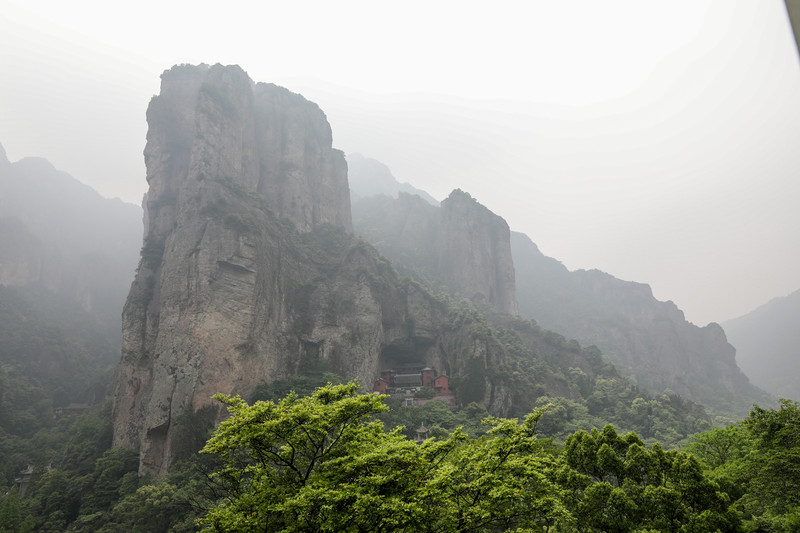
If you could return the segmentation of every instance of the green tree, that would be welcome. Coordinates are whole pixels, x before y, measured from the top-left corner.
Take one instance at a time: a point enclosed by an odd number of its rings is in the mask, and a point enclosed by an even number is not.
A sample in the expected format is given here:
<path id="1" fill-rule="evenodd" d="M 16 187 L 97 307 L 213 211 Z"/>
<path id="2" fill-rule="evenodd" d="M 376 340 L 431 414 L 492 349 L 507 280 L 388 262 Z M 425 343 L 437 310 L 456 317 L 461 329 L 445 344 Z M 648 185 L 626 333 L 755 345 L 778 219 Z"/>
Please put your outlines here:
<path id="1" fill-rule="evenodd" d="M 17 533 L 20 529 L 22 521 L 22 516 L 20 504 L 16 487 L 4 498 L 0 504 L 0 532 L 5 533 Z"/>
<path id="2" fill-rule="evenodd" d="M 378 395 L 357 395 L 358 384 L 354 382 L 346 385 L 321 387 L 308 397 L 299 397 L 293 392 L 277 403 L 260 401 L 250 406 L 242 398 L 219 395 L 215 397 L 228 406 L 231 417 L 223 422 L 201 452 L 218 456 L 223 466 L 213 476 L 226 499 L 211 510 L 201 522 L 208 531 L 250 531 L 311 530 L 322 523 L 334 525 L 341 521 L 341 505 L 347 505 L 353 516 L 368 520 L 373 513 L 383 510 L 373 505 L 363 505 L 366 516 L 360 515 L 355 501 L 345 502 L 347 494 L 335 494 L 329 490 L 333 475 L 345 493 L 359 487 L 354 483 L 346 483 L 347 476 L 359 468 L 376 467 L 375 475 L 363 480 L 364 484 L 383 486 L 399 495 L 402 488 L 391 472 L 408 472 L 397 463 L 413 467 L 413 462 L 406 464 L 402 456 L 400 446 L 405 439 L 393 432 L 386 437 L 381 423 L 367 421 L 371 416 L 386 409 Z M 352 499 L 366 503 L 356 493 Z M 384 491 L 384 502 L 390 494 Z M 401 520 L 397 515 L 390 519 Z"/>
<path id="3" fill-rule="evenodd" d="M 141 533 L 151 533 L 167 531 L 175 515 L 180 514 L 183 510 L 180 503 L 176 498 L 177 487 L 168 483 L 161 483 L 157 485 L 145 485 L 137 489 L 135 493 L 128 496 L 115 506 L 111 514 L 112 523 L 124 526 L 126 531 Z"/>
<path id="4" fill-rule="evenodd" d="M 730 462 L 743 458 L 747 453 L 752 445 L 750 441 L 750 436 L 746 430 L 738 425 L 732 425 L 722 428 L 716 428 L 693 436 L 687 450 L 702 460 L 704 464 L 713 469 L 720 467 Z"/>
<path id="5" fill-rule="evenodd" d="M 782 398 L 779 409 L 764 409 L 755 405 L 742 424 L 754 439 L 751 451 L 740 464 L 738 480 L 746 485 L 746 492 L 736 504 L 743 511 L 753 529 L 759 528 L 768 531 L 798 531 L 794 528 L 800 521 L 800 403 Z"/>
<path id="6" fill-rule="evenodd" d="M 331 385 L 317 389 L 311 396 L 302 398 L 292 393 L 279 402 L 257 402 L 251 406 L 238 397 L 218 396 L 227 405 L 232 416 L 222 423 L 201 453 L 217 455 L 221 466 L 211 477 L 218 484 L 220 500 L 200 522 L 206 531 L 454 531 L 546 530 L 552 525 L 569 523 L 571 518 L 560 499 L 560 488 L 551 481 L 549 474 L 553 459 L 534 434 L 541 411 L 530 415 L 522 422 L 489 418 L 486 436 L 471 440 L 458 428 L 444 439 L 429 439 L 418 446 L 402 435 L 400 428 L 388 432 L 373 416 L 387 409 L 379 395 L 359 395 L 356 381 L 345 385 Z"/>
<path id="7" fill-rule="evenodd" d="M 465 439 L 458 430 L 440 445 L 454 448 L 440 461 L 435 453 L 424 458 L 437 468 L 430 469 L 429 477 L 423 485 L 423 503 L 435 502 L 436 518 L 430 531 L 544 531 L 553 525 L 566 526 L 573 520 L 562 501 L 562 490 L 552 481 L 555 459 L 548 452 L 543 442 L 535 437 L 536 425 L 543 412 L 539 410 L 527 416 L 521 424 L 515 420 L 487 418 L 484 423 L 491 428 L 478 439 Z"/>
<path id="8" fill-rule="evenodd" d="M 138 455 L 134 452 L 121 448 L 110 448 L 95 462 L 95 468 L 93 474 L 84 477 L 79 485 L 85 492 L 81 499 L 80 513 L 86 515 L 98 512 L 108 512 L 124 493 L 120 495 L 120 489 L 126 487 L 130 490 L 130 484 L 125 482 L 130 478 L 125 475 L 138 469 Z"/>
<path id="9" fill-rule="evenodd" d="M 739 531 L 739 517 L 730 506 L 730 499 L 721 491 L 718 484 L 705 474 L 699 461 L 692 455 L 675 450 L 665 451 L 656 443 L 648 451 L 635 433 L 619 436 L 611 425 L 606 425 L 601 432 L 594 428 L 591 433 L 580 431 L 567 438 L 563 458 L 569 467 L 574 468 L 581 477 L 574 478 L 570 485 L 573 492 L 572 508 L 579 522 L 579 531 L 628 532 L 643 528 L 661 531 Z"/>
<path id="10" fill-rule="evenodd" d="M 0 533 L 26 533 L 32 530 L 32 520 L 29 516 L 23 517 L 23 513 L 18 495 L 17 489 L 15 487 L 6 495 L 0 503 Z"/>

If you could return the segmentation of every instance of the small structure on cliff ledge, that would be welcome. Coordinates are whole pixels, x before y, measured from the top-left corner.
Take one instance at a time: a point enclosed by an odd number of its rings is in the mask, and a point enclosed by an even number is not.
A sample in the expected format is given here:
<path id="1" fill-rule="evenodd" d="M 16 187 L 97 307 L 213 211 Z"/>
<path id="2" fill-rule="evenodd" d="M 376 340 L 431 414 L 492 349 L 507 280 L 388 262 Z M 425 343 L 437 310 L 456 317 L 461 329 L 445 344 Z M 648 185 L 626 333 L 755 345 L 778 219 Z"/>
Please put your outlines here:
<path id="1" fill-rule="evenodd" d="M 342 376 L 368 383 L 380 374 L 381 365 L 392 366 L 410 349 L 422 365 L 438 366 L 454 376 L 465 375 L 467 368 L 496 366 L 504 355 L 476 338 L 471 325 L 444 329 L 448 319 L 447 307 L 413 282 L 401 280 L 390 264 L 370 246 L 353 238 L 346 164 L 342 153 L 332 148 L 332 131 L 321 108 L 299 95 L 271 84 L 254 83 L 239 66 L 183 65 L 163 73 L 160 94 L 151 100 L 147 113 L 148 131 L 144 157 L 147 169 L 146 234 L 140 264 L 123 311 L 122 346 L 113 410 L 113 445 L 138 452 L 140 474 L 162 475 L 185 451 L 178 421 L 185 414 L 218 422 L 226 416 L 221 405 L 212 398 L 217 393 L 250 396 L 258 386 L 296 374 L 306 364 L 319 364 Z M 439 398 L 454 404 L 448 381 L 431 369 L 396 369 L 408 379 L 409 390 L 439 387 Z M 496 413 L 506 413 L 511 399 L 503 383 L 486 378 L 480 400 Z M 436 393 L 427 389 L 409 393 L 408 402 L 419 403 Z"/>
<path id="2" fill-rule="evenodd" d="M 455 396 L 449 385 L 449 377 L 445 375 L 438 375 L 435 369 L 429 367 L 421 368 L 411 368 L 383 370 L 380 377 L 374 382 L 373 392 L 389 395 L 391 399 L 401 401 L 405 406 L 416 405 L 422 405 L 431 399 L 441 399 L 451 406 L 455 405 Z M 422 389 L 428 389 L 433 391 L 433 397 L 427 397 Z"/>

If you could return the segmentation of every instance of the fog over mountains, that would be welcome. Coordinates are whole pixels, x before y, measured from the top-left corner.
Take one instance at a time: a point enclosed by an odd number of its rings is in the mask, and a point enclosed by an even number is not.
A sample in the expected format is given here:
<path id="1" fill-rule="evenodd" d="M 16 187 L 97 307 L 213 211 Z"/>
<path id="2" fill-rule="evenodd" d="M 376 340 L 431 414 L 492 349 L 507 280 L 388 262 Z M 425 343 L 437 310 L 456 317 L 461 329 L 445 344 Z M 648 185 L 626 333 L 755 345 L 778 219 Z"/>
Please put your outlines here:
<path id="1" fill-rule="evenodd" d="M 672 302 L 658 301 L 647 284 L 624 281 L 598 270 L 569 271 L 559 260 L 544 255 L 527 235 L 513 231 L 507 237 L 513 262 L 513 285 L 520 315 L 535 320 L 541 326 L 587 345 L 596 345 L 610 362 L 642 388 L 656 394 L 665 392 L 676 393 L 718 410 L 745 413 L 753 403 L 769 403 L 770 396 L 751 384 L 736 364 L 734 347 L 729 344 L 721 327 L 715 323 L 701 328 L 687 321 L 682 311 Z M 456 191 L 438 209 L 418 196 L 402 193 L 392 194 L 400 185 L 389 186 L 385 168 L 373 163 L 368 169 L 376 172 L 376 181 L 381 183 L 385 194 L 368 197 L 357 183 L 351 185 L 354 230 L 371 242 L 398 266 L 432 278 L 447 286 L 457 286 L 452 275 L 444 275 L 441 266 L 442 242 L 454 238 L 449 236 L 442 237 L 444 221 L 450 219 L 448 205 L 463 193 Z M 467 222 L 469 239 L 479 241 L 487 221 L 481 223 L 474 219 Z M 470 287 L 479 287 L 479 282 L 459 285 L 461 294 L 470 295 Z M 465 264 L 481 264 L 476 258 L 461 258 L 458 262 Z M 502 243 L 500 235 L 490 239 Z"/>
<path id="2" fill-rule="evenodd" d="M 99 17 L 105 10 L 82 0 L 68 8 L 58 3 L 8 1 L 0 41 L 6 75 L 0 83 L 0 101 L 10 102 L 0 126 L 0 137 L 13 160 L 40 155 L 108 196 L 138 203 L 146 187 L 142 151 L 147 130 L 142 110 L 158 88 L 158 75 L 172 64 L 205 62 L 241 65 L 254 79 L 269 80 L 303 94 L 324 109 L 340 149 L 379 160 L 390 167 L 397 178 L 442 199 L 459 187 L 505 218 L 512 230 L 532 235 L 540 249 L 572 270 L 597 268 L 625 280 L 649 283 L 658 299 L 674 301 L 697 326 L 739 316 L 774 297 L 797 290 L 800 261 L 796 207 L 800 106 L 800 66 L 783 2 L 736 3 L 714 0 L 669 4 L 622 2 L 606 5 L 583 2 L 578 9 L 560 3 L 508 4 L 490 11 L 462 5 L 459 25 L 445 6 L 418 6 L 399 13 L 375 5 L 365 9 L 375 24 L 317 2 L 313 35 L 298 43 L 290 22 L 265 33 L 256 20 L 205 6 L 192 6 L 196 24 L 185 24 L 185 11 L 145 1 L 121 17 Z M 305 21 L 307 12 L 291 3 L 270 17 L 286 21 Z M 146 43 L 133 28 L 153 28 Z"/>
<path id="3" fill-rule="evenodd" d="M 112 531 L 281 530 L 794 531 L 800 522 L 800 441 L 800 239 L 800 149 L 800 0 L 645 3 L 638 0 L 480 4 L 284 2 L 246 6 L 142 0 L 134 4 L 5 0 L 0 25 L 0 375 L 0 531 Z"/>
<path id="4" fill-rule="evenodd" d="M 318 105 L 273 84 L 253 83 L 239 66 L 181 65 L 162 75 L 162 92 L 148 107 L 146 231 L 136 276 L 122 314 L 122 350 L 114 402 L 114 444 L 139 452 L 140 472 L 164 473 L 180 454 L 178 419 L 189 415 L 204 425 L 220 418 L 210 396 L 218 391 L 251 395 L 258 386 L 318 367 L 368 384 L 383 368 L 436 367 L 452 379 L 458 405 L 477 401 L 496 414 L 524 413 L 546 394 L 587 403 L 590 415 L 621 416 L 626 404 L 653 394 L 687 419 L 668 431 L 645 425 L 643 430 L 673 441 L 707 424 L 702 409 L 686 400 L 705 403 L 715 415 L 741 416 L 749 403 L 770 401 L 739 373 L 719 325 L 700 328 L 686 322 L 674 304 L 656 302 L 646 285 L 626 283 L 601 272 L 587 285 L 561 267 L 561 281 L 538 264 L 559 264 L 553 259 L 533 257 L 538 250 L 526 237 L 512 236 L 506 222 L 466 192 L 456 189 L 438 206 L 404 191 L 384 165 L 363 159 L 353 165 L 362 176 L 349 190 L 343 153 L 331 147 L 331 129 Z M 3 164 L 9 190 L 24 189 L 14 200 L 38 225 L 50 211 L 57 216 L 43 227 L 67 229 L 54 243 L 70 253 L 84 249 L 84 233 L 95 247 L 116 236 L 108 251 L 133 251 L 140 242 L 140 220 L 119 229 L 112 218 L 140 212 L 112 200 L 78 201 L 77 196 L 95 194 L 40 159 Z M 45 262 L 7 262 L 9 283 L 64 291 L 35 268 Z M 95 288 L 112 295 L 129 284 L 122 273 L 108 282 L 94 274 Z M 367 244 L 350 235 L 352 215 L 355 232 L 364 232 L 396 265 L 391 265 Z M 72 221 L 48 195 L 57 192 L 70 208 L 81 207 Z M 374 182 L 397 198 L 358 191 L 359 184 Z M 65 293 L 81 305 L 93 302 L 82 294 Z M 519 309 L 548 329 L 516 317 Z M 106 275 L 116 270 L 92 256 L 89 265 L 104 264 Z M 618 377 L 613 361 L 634 383 Z M 102 318 L 114 316 L 87 305 Z M 351 216 L 350 193 L 356 198 Z"/>
<path id="5" fill-rule="evenodd" d="M 386 165 L 374 159 L 365 157 L 358 153 L 347 154 L 348 172 L 348 181 L 350 186 L 351 200 L 358 200 L 359 198 L 380 195 L 396 197 L 401 193 L 416 195 L 433 205 L 437 205 L 440 203 L 426 192 L 407 183 L 399 183 Z"/>
<path id="6" fill-rule="evenodd" d="M 142 233 L 142 209 L 138 206 L 102 197 L 95 191 L 41 158 L 27 158 L 11 163 L 0 145 L 0 271 L 0 283 L 9 286 L 37 286 L 45 288 L 73 301 L 85 311 L 92 314 L 118 334 L 120 313 L 137 265 Z"/>
<path id="7" fill-rule="evenodd" d="M 777 298 L 743 316 L 722 323 L 730 341 L 737 349 L 737 362 L 753 383 L 777 396 L 797 400 L 800 396 L 800 327 L 800 291 L 796 291 L 786 296 Z"/>

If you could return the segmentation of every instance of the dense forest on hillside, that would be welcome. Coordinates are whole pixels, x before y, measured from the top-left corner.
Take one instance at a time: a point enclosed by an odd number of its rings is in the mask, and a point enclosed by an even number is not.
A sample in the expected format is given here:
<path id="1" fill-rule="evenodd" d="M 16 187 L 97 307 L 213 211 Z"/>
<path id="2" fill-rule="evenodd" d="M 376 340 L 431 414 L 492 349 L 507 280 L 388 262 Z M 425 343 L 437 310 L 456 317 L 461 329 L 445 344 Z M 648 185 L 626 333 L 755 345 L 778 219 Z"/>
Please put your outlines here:
<path id="1" fill-rule="evenodd" d="M 520 316 L 533 319 L 543 331 L 554 331 L 584 344 L 597 346 L 606 360 L 614 365 L 619 373 L 642 389 L 656 396 L 679 396 L 702 404 L 719 423 L 734 421 L 745 415 L 754 403 L 772 406 L 774 398 L 751 384 L 736 364 L 734 348 L 729 345 L 721 328 L 716 323 L 700 328 L 686 321 L 682 313 L 673 303 L 657 301 L 646 284 L 623 281 L 600 271 L 570 271 L 555 259 L 545 256 L 527 236 L 511 231 L 510 235 L 515 291 Z M 442 231 L 445 208 L 432 205 L 420 197 L 401 192 L 394 197 L 383 195 L 356 197 L 353 203 L 353 230 L 375 246 L 403 274 L 444 291 L 459 291 L 453 285 L 452 274 L 442 268 L 441 242 L 453 238 Z M 463 224 L 473 232 L 486 221 L 473 219 Z"/>
<path id="2" fill-rule="evenodd" d="M 38 300 L 23 300 L 14 289 L 6 289 L 2 295 L 7 350 L 3 352 L 5 413 L 14 413 L 14 418 L 1 421 L 4 484 L 12 487 L 2 502 L 4 524 L 18 524 L 9 531 L 189 531 L 223 498 L 206 475 L 222 467 L 206 454 L 197 455 L 213 431 L 215 418 L 205 411 L 187 411 L 176 420 L 172 470 L 158 479 L 139 477 L 137 454 L 111 446 L 111 414 L 107 388 L 118 345 L 103 331 L 93 331 L 90 323 L 41 292 Z M 609 483 L 613 479 L 564 464 L 564 446 L 592 428 L 616 427 L 604 433 L 624 461 L 627 451 L 611 435 L 637 434 L 623 441 L 625 446 L 638 445 L 652 453 L 659 449 L 676 451 L 697 433 L 710 428 L 710 421 L 702 407 L 672 395 L 651 396 L 621 377 L 594 346 L 584 347 L 530 321 L 475 304 L 441 285 L 430 294 L 447 312 L 446 329 L 469 332 L 465 341 L 482 343 L 490 353 L 491 366 L 476 366 L 452 381 L 462 408 L 452 409 L 437 399 L 420 406 L 403 407 L 391 402 L 367 413 L 383 421 L 386 428 L 404 427 L 390 441 L 406 448 L 423 425 L 433 442 L 491 447 L 491 427 L 481 423 L 490 416 L 481 402 L 487 383 L 500 384 L 496 389 L 510 398 L 509 416 L 522 421 L 535 412 L 536 439 L 525 445 L 529 450 L 545 450 L 545 470 L 535 475 L 553 476 L 561 469 L 582 480 L 569 489 L 577 496 L 566 500 L 558 477 L 549 481 L 544 492 L 557 491 L 546 497 L 556 502 L 558 522 L 570 528 L 584 511 L 580 499 L 591 483 Z M 303 236 L 298 245 L 312 248 L 317 261 L 337 263 L 357 249 L 363 254 L 378 254 L 370 244 L 327 226 Z M 306 395 L 323 383 L 343 381 L 319 361 L 310 361 L 290 381 L 263 383 L 247 401 L 277 400 L 293 390 Z M 372 281 L 389 289 L 397 276 L 388 264 L 383 278 Z M 738 520 L 726 505 L 716 507 L 720 520 Z M 71 413 L 55 410 L 70 403 L 95 404 Z M 46 371 L 62 365 L 70 370 L 56 379 Z M 460 530 L 491 530 L 502 527 L 494 523 Z M 429 291 L 421 284 L 407 279 L 402 283 L 415 283 L 419 291 Z M 509 429 L 518 422 L 501 422 Z M 36 358 L 48 354 L 47 364 Z M 646 505 L 629 494 L 636 505 Z M 608 519 L 597 516 L 597 525 Z M 527 439 L 534 439 L 529 427 Z"/>
<path id="3" fill-rule="evenodd" d="M 219 531 L 766 531 L 796 531 L 800 523 L 798 491 L 786 489 L 800 484 L 796 466 L 800 461 L 800 404 L 787 401 L 774 411 L 754 407 L 749 416 L 737 424 L 696 434 L 681 450 L 644 442 L 635 432 L 621 433 L 613 425 L 572 432 L 562 444 L 544 436 L 548 404 L 519 419 L 494 419 L 475 403 L 455 412 L 436 399 L 418 407 L 400 408 L 386 404 L 374 394 L 359 394 L 355 382 L 313 389 L 318 380 L 333 377 L 321 374 L 263 386 L 258 394 L 264 398 L 295 388 L 303 393 L 249 403 L 237 397 L 219 397 L 233 415 L 214 432 L 210 426 L 200 431 L 186 422 L 185 437 L 206 447 L 177 464 L 170 473 L 157 479 L 138 478 L 136 454 L 109 446 L 110 412 L 101 407 L 39 431 L 30 444 L 59 443 L 52 451 L 59 460 L 35 469 L 23 497 L 16 486 L 0 501 L 2 531 L 140 532 Z M 390 430 L 396 423 L 407 423 L 405 430 Z"/>
<path id="4" fill-rule="evenodd" d="M 656 318 L 665 331 L 678 324 L 666 343 L 646 343 L 625 366 L 614 366 L 614 354 L 577 334 L 563 335 L 521 315 L 508 223 L 459 188 L 436 208 L 415 195 L 399 194 L 397 203 L 369 197 L 353 234 L 344 154 L 332 148 L 331 126 L 316 104 L 273 84 L 255 84 L 239 66 L 181 65 L 162 75 L 162 92 L 148 107 L 148 192 L 144 244 L 132 286 L 124 275 L 112 275 L 115 295 L 130 287 L 119 334 L 117 315 L 93 306 L 92 290 L 72 291 L 26 273 L 36 261 L 20 261 L 6 275 L 12 287 L 0 286 L 0 468 L 0 531 L 120 532 L 125 531 L 793 531 L 798 526 L 798 405 L 787 400 L 777 409 L 756 407 L 731 417 L 752 398 L 719 326 L 685 330 L 683 316 L 674 304 Z M 620 298 L 588 298 L 580 291 L 571 297 L 576 308 L 603 308 Z M 89 259 L 80 279 L 94 280 L 105 263 Z M 16 220 L 5 232 L 19 245 L 29 241 Z M 388 385 L 383 376 L 417 378 L 416 386 Z M 646 378 L 666 369 L 676 389 Z M 607 330 L 649 336 L 624 321 Z M 648 296 L 634 314 L 651 316 L 653 295 Z M 376 394 L 382 382 L 390 395 Z"/>
<path id="5" fill-rule="evenodd" d="M 437 399 L 411 407 L 358 394 L 354 384 L 335 389 L 341 401 L 369 402 L 369 409 L 349 421 L 353 434 L 311 473 L 307 487 L 288 480 L 280 499 L 284 507 L 309 502 L 308 493 L 338 509 L 363 509 L 358 513 L 318 513 L 313 506 L 298 511 L 303 517 L 319 516 L 319 523 L 296 524 L 281 510 L 272 530 L 331 528 L 338 531 L 377 530 L 368 525 L 382 519 L 386 531 L 500 531 L 523 526 L 535 531 L 633 531 L 638 529 L 704 531 L 791 531 L 797 520 L 794 493 L 780 495 L 780 487 L 797 482 L 788 466 L 798 461 L 797 404 L 787 403 L 778 411 L 755 409 L 743 423 L 712 431 L 703 408 L 674 396 L 651 397 L 620 376 L 595 347 L 583 347 L 530 321 L 477 306 L 440 287 L 435 297 L 450 309 L 449 327 L 468 327 L 505 355 L 501 366 L 489 370 L 508 382 L 513 407 L 511 420 L 492 418 L 482 405 L 462 395 L 462 408 L 453 409 Z M 2 288 L 0 303 L 4 342 L 2 355 L 3 411 L 0 440 L 4 485 L 11 488 L 0 501 L 0 524 L 8 531 L 240 531 L 239 506 L 256 478 L 232 480 L 225 475 L 225 461 L 250 461 L 257 452 L 251 444 L 218 430 L 214 442 L 241 443 L 242 448 L 217 448 L 219 453 L 196 454 L 214 434 L 214 423 L 203 413 L 186 412 L 177 423 L 176 465 L 161 478 L 139 477 L 137 454 L 111 446 L 111 404 L 105 398 L 119 343 L 94 321 L 46 291 Z M 320 402 L 320 391 L 309 400 L 299 400 L 326 382 L 343 383 L 322 365 L 311 365 L 289 380 L 262 384 L 248 400 L 255 406 L 273 405 L 275 420 L 303 412 L 304 427 L 319 414 L 323 429 L 330 403 Z M 350 237 L 341 234 L 326 254 L 345 255 Z M 476 394 L 484 380 L 454 384 Z M 252 408 L 226 399 L 245 416 Z M 366 480 L 363 487 L 346 483 L 347 476 Z M 355 469 L 343 472 L 335 470 L 345 460 Z M 412 443 L 420 436 L 429 438 L 422 447 Z M 78 403 L 77 411 L 58 410 Z M 398 502 L 418 502 L 402 508 Z M 270 416 L 257 417 L 267 425 Z M 368 426 L 369 419 L 383 426 Z"/>
<path id="6" fill-rule="evenodd" d="M 25 290 L 0 286 L 0 407 L 0 484 L 10 486 L 21 470 L 30 464 L 40 469 L 58 464 L 70 438 L 68 431 L 71 415 L 107 404 L 119 348 L 119 339 L 97 323 L 88 313 L 74 309 L 74 305 L 47 291 L 31 288 Z M 105 442 L 99 431 L 97 438 L 103 442 L 101 450 L 111 446 L 108 431 Z"/>
<path id="7" fill-rule="evenodd" d="M 413 464 L 428 470 L 433 486 L 408 484 L 413 468 L 375 474 L 375 484 L 356 495 L 344 493 L 324 495 L 337 501 L 381 502 L 379 507 L 357 514 L 362 526 L 376 518 L 376 508 L 392 531 L 424 531 L 420 523 L 430 524 L 430 530 L 501 531 L 518 524 L 540 531 L 552 526 L 567 531 L 632 531 L 643 524 L 666 531 L 665 515 L 694 531 L 732 531 L 767 524 L 775 531 L 791 530 L 793 500 L 777 504 L 753 496 L 771 484 L 771 477 L 753 477 L 754 463 L 779 449 L 771 468 L 779 469 L 797 459 L 790 429 L 796 423 L 797 405 L 789 404 L 777 412 L 754 410 L 751 422 L 692 436 L 710 425 L 702 408 L 676 397 L 649 397 L 617 374 L 598 351 L 539 328 L 534 322 L 483 309 L 441 289 L 437 297 L 451 308 L 450 327 L 469 326 L 508 355 L 497 371 L 510 383 L 516 421 L 491 418 L 483 405 L 462 397 L 462 408 L 453 409 L 437 399 L 410 408 L 357 395 L 355 384 L 337 393 L 344 399 L 369 398 L 369 410 L 351 420 L 353 429 L 361 432 L 367 419 L 379 421 L 386 430 L 371 426 L 371 438 L 382 442 L 363 468 Z M 237 512 L 223 503 L 243 491 L 209 474 L 226 471 L 214 454 L 197 454 L 214 432 L 213 420 L 188 412 L 176 422 L 179 446 L 176 466 L 159 479 L 138 476 L 137 454 L 111 446 L 111 404 L 106 399 L 118 342 L 87 315 L 69 311 L 69 304 L 46 292 L 1 288 L 0 297 L 4 342 L 2 356 L 3 404 L 0 440 L 4 486 L 11 487 L 0 503 L 2 531 L 147 531 L 244 530 L 225 521 L 226 513 Z M 299 402 L 292 394 L 308 395 L 325 382 L 341 383 L 343 378 L 312 365 L 287 381 L 262 384 L 248 401 Z M 436 512 L 437 522 L 394 507 L 397 502 L 418 499 Z M 501 457 L 503 467 L 493 471 L 492 486 L 505 488 L 500 502 L 488 487 L 474 482 Z M 321 467 L 317 494 L 338 475 L 363 477 L 363 472 L 331 473 Z M 364 449 L 356 437 L 337 457 L 356 460 Z M 354 530 L 333 513 L 321 519 L 341 531 Z M 453 491 L 465 490 L 478 504 L 466 506 L 460 492 L 441 492 L 443 482 Z M 223 459 L 246 459 L 254 450 L 248 445 Z M 634 455 L 639 469 L 660 467 L 659 473 L 630 474 Z M 422 426 L 430 439 L 424 447 L 413 444 Z M 660 497 L 662 514 L 642 514 Z M 699 496 L 690 506 L 680 503 L 689 489 Z M 483 380 L 460 384 L 465 391 L 479 389 Z M 387 494 L 383 475 L 390 475 L 392 489 Z M 455 466 L 464 471 L 464 477 L 452 478 Z M 697 462 L 680 449 L 691 451 L 702 461 Z M 446 529 L 443 519 L 462 526 Z M 77 411 L 58 409 L 77 404 Z M 774 428 L 761 429 L 774 418 Z M 284 516 L 279 522 L 291 530 Z M 661 475 L 661 484 L 650 481 Z"/>

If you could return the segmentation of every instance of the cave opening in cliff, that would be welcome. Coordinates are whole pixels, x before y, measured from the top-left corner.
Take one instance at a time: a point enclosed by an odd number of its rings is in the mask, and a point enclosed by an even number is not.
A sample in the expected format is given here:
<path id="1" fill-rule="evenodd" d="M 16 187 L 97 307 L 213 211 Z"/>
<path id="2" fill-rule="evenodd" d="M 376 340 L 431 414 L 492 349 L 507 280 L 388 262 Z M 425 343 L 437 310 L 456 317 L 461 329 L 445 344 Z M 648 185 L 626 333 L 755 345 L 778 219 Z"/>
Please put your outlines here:
<path id="1" fill-rule="evenodd" d="M 409 343 L 401 345 L 395 344 L 385 346 L 382 350 L 379 359 L 379 370 L 385 370 L 392 369 L 396 370 L 409 369 L 419 369 L 428 366 L 425 355 L 426 351 L 425 347 L 421 347 L 413 343 Z"/>

